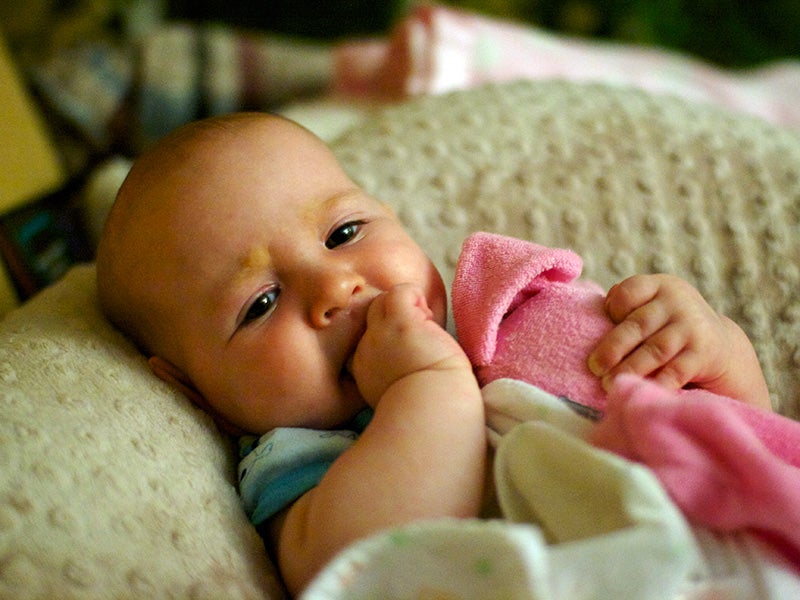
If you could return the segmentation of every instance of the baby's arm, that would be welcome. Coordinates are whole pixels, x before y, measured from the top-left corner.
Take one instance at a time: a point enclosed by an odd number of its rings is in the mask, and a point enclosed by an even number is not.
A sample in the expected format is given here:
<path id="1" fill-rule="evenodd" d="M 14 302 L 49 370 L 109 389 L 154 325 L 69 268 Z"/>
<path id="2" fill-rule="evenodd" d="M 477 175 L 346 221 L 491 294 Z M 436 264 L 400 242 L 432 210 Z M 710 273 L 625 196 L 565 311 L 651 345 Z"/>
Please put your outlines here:
<path id="1" fill-rule="evenodd" d="M 464 517 L 477 516 L 482 498 L 486 445 L 482 399 L 468 359 L 453 338 L 431 319 L 422 294 L 411 286 L 399 286 L 374 300 L 369 309 L 366 331 L 354 356 L 352 370 L 363 396 L 374 409 L 373 419 L 356 443 L 333 464 L 318 486 L 301 497 L 288 511 L 278 536 L 278 560 L 283 577 L 292 592 L 297 594 L 334 554 L 355 540 L 381 529 L 419 519 L 446 516 Z"/>
<path id="2" fill-rule="evenodd" d="M 743 330 L 731 320 L 713 310 L 694 287 L 680 278 L 669 275 L 636 275 L 612 287 L 606 298 L 606 310 L 616 325 L 599 343 L 589 359 L 590 369 L 603 379 L 605 387 L 616 374 L 628 372 L 651 377 L 664 386 L 674 389 L 690 384 L 766 409 L 771 408 L 767 386 L 754 349 Z"/>

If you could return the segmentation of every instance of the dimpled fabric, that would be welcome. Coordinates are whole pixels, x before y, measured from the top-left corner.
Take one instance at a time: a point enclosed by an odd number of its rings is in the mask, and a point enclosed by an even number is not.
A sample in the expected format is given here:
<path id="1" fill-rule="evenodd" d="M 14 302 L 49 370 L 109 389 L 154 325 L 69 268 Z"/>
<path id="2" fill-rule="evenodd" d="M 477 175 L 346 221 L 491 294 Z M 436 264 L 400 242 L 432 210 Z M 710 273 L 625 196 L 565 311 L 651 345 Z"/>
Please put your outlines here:
<path id="1" fill-rule="evenodd" d="M 478 88 L 469 92 L 421 99 L 386 110 L 343 136 L 334 147 L 350 174 L 376 196 L 391 204 L 443 273 L 446 284 L 452 281 L 462 239 L 480 229 L 576 251 L 584 260 L 583 276 L 607 289 L 629 274 L 670 271 L 691 281 L 714 307 L 730 316 L 746 330 L 759 354 L 776 410 L 800 418 L 800 153 L 800 134 L 712 107 L 627 89 L 552 81 L 522 82 Z"/>

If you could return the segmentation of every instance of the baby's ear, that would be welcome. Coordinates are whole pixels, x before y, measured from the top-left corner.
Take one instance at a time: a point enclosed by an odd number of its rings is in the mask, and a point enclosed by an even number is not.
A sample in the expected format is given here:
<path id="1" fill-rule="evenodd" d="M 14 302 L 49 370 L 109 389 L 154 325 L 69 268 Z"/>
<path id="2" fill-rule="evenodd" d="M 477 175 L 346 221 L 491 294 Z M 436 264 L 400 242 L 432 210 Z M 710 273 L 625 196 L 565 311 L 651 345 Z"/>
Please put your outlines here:
<path id="1" fill-rule="evenodd" d="M 151 370 L 158 378 L 179 390 L 195 404 L 203 409 L 207 409 L 207 403 L 184 373 L 170 362 L 159 356 L 153 356 L 148 359 L 148 364 Z"/>
<path id="2" fill-rule="evenodd" d="M 210 415 L 224 432 L 233 435 L 242 435 L 244 431 L 229 422 L 212 407 L 194 386 L 189 378 L 177 367 L 167 360 L 159 356 L 153 356 L 148 359 L 148 364 L 151 370 L 158 378 L 179 390 L 183 394 L 194 404 Z"/>

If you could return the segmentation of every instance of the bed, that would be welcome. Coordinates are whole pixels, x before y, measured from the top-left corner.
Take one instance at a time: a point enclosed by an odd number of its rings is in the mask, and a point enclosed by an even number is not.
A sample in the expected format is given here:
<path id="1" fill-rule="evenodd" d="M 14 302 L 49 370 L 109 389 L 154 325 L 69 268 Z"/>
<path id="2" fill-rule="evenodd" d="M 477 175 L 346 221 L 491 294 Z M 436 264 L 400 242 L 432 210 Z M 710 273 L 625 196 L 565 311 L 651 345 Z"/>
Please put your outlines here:
<path id="1" fill-rule="evenodd" d="M 348 172 L 369 191 L 392 205 L 450 282 L 463 237 L 479 229 L 574 249 L 584 257 L 584 275 L 606 287 L 636 272 L 671 271 L 691 280 L 714 306 L 741 324 L 753 340 L 766 375 L 775 409 L 793 420 L 800 418 L 800 135 L 797 131 L 720 107 L 619 86 L 551 80 L 495 82 L 372 108 L 331 144 Z M 263 544 L 245 517 L 235 488 L 235 446 L 202 412 L 150 374 L 143 356 L 102 318 L 96 302 L 93 265 L 80 266 L 0 322 L 0 598 L 284 598 L 284 590 Z M 365 541 L 335 560 L 308 591 L 308 598 L 395 597 L 399 598 L 502 597 L 590 597 L 587 589 L 559 587 L 534 577 L 546 560 L 558 560 L 545 556 L 554 546 L 532 524 L 510 527 L 499 521 L 443 522 L 419 524 Z M 697 563 L 718 574 L 717 597 L 780 597 L 780 591 L 797 590 L 798 570 L 785 556 L 751 543 L 745 530 L 710 545 L 716 555 L 696 553 L 661 590 L 687 592 L 687 579 L 697 583 Z M 640 565 L 638 579 L 621 566 L 635 570 L 637 555 L 620 553 L 605 562 L 605 580 L 620 597 L 656 597 L 641 591 L 651 564 Z M 464 565 L 480 577 L 489 573 L 490 563 L 467 552 L 476 545 L 496 550 L 505 570 L 490 572 L 510 587 L 460 587 Z M 735 569 L 732 547 L 768 554 L 769 560 Z M 691 530 L 690 539 L 721 540 L 717 532 Z M 408 547 L 425 547 L 424 561 L 408 553 Z M 531 554 L 513 554 L 521 547 L 539 549 Z"/>

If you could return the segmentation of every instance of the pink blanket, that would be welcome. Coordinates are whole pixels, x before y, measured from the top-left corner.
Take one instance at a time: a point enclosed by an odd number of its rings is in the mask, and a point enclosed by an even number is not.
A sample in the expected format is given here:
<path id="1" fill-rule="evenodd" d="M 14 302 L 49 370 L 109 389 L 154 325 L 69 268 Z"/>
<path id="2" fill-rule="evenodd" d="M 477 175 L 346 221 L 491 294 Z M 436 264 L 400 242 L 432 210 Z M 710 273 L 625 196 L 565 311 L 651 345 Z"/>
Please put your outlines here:
<path id="1" fill-rule="evenodd" d="M 650 466 L 681 509 L 692 521 L 722 531 L 754 531 L 800 568 L 800 423 L 697 388 L 674 393 L 634 376 L 620 377 L 607 396 L 585 363 L 598 338 L 613 326 L 603 309 L 604 294 L 597 285 L 579 281 L 581 261 L 576 254 L 494 234 L 476 233 L 465 240 L 452 287 L 453 312 L 459 340 L 472 361 L 481 386 L 504 376 L 521 380 L 605 414 L 592 433 L 592 443 Z"/>
<path id="2" fill-rule="evenodd" d="M 676 95 L 690 100 L 715 104 L 733 111 L 749 113 L 778 124 L 800 127 L 800 62 L 788 60 L 745 72 L 727 71 L 685 55 L 645 47 L 584 40 L 551 34 L 539 29 L 493 19 L 436 5 L 422 5 L 413 10 L 398 26 L 389 40 L 344 43 L 337 48 L 336 84 L 340 92 L 378 97 L 398 97 L 428 93 L 436 94 L 483 84 L 524 78 L 537 79 L 555 78 L 632 86 L 652 92 Z"/>
<path id="3" fill-rule="evenodd" d="M 618 378 L 610 394 L 606 415 L 593 430 L 591 440 L 594 444 L 644 464 L 653 470 L 672 498 L 690 520 L 722 532 L 751 531 L 782 553 L 800 571 L 800 423 L 775 414 L 764 412 L 739 402 L 700 390 L 688 390 L 680 395 L 670 392 L 651 382 L 628 376 Z"/>

